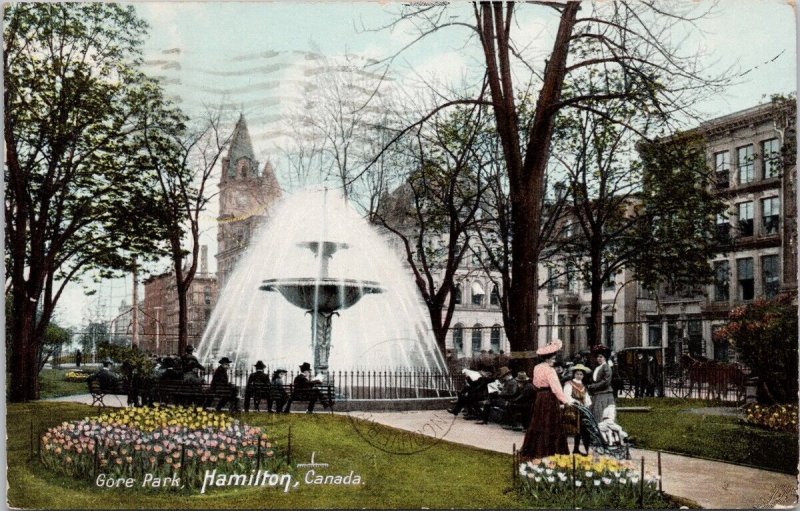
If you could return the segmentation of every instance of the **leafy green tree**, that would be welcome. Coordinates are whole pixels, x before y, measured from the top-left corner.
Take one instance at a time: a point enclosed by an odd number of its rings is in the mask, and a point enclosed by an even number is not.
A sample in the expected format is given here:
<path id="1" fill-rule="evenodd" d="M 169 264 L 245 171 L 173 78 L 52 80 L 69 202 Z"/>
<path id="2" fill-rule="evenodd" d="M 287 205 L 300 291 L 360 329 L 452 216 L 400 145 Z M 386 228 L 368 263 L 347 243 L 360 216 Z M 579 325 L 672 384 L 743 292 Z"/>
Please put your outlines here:
<path id="1" fill-rule="evenodd" d="M 700 138 L 687 136 L 653 143 L 639 142 L 640 160 L 635 152 L 638 135 L 648 129 L 649 116 L 624 103 L 607 102 L 595 112 L 565 112 L 556 123 L 555 159 L 558 163 L 554 172 L 563 172 L 567 201 L 561 221 L 566 227 L 560 236 L 548 248 L 564 267 L 587 283 L 591 293 L 588 338 L 590 345 L 600 344 L 602 327 L 602 297 L 604 290 L 623 269 L 630 269 L 645 286 L 652 288 L 664 283 L 673 288 L 696 285 L 708 281 L 712 276 L 709 262 L 718 247 L 715 236 L 715 216 L 724 210 L 724 204 L 710 189 L 712 174 L 705 161 L 704 146 Z M 609 118 L 626 118 L 625 123 L 609 122 Z"/>
<path id="2" fill-rule="evenodd" d="M 52 357 L 54 363 L 56 363 L 62 352 L 63 347 L 71 341 L 73 334 L 71 330 L 64 328 L 53 322 L 51 322 L 46 328 L 39 355 L 39 360 L 38 373 L 48 361 Z"/>
<path id="3" fill-rule="evenodd" d="M 109 329 L 107 324 L 103 322 L 90 322 L 81 329 L 83 330 L 78 338 L 78 342 L 84 355 L 87 359 L 91 353 L 95 353 L 98 346 L 104 343 L 110 343 L 111 337 Z"/>
<path id="4" fill-rule="evenodd" d="M 733 309 L 729 314 L 729 323 L 715 332 L 714 342 L 728 341 L 736 351 L 743 363 L 751 369 L 751 374 L 759 378 L 758 398 L 761 403 L 787 403 L 796 402 L 798 389 L 798 312 L 796 300 L 791 294 L 785 293 L 772 300 L 759 299 L 751 304 Z"/>
<path id="5" fill-rule="evenodd" d="M 414 274 L 415 281 L 429 312 L 435 337 L 441 352 L 445 352 L 445 341 L 455 307 L 456 273 L 469 252 L 483 191 L 485 167 L 492 154 L 486 151 L 487 145 L 483 139 L 487 136 L 486 112 L 477 107 L 459 109 L 432 119 L 429 126 L 422 127 L 406 141 L 410 166 L 413 170 L 406 176 L 405 183 L 379 202 L 381 206 L 374 215 L 375 221 L 397 236 L 405 250 L 406 259 Z"/>
<path id="6" fill-rule="evenodd" d="M 134 255 L 142 261 L 163 251 L 161 227 L 156 220 L 158 202 L 153 199 L 154 184 L 138 167 L 137 157 L 142 151 L 140 134 L 148 122 L 172 123 L 172 118 L 152 119 L 145 115 L 154 102 L 166 103 L 158 85 L 138 71 L 146 24 L 136 16 L 133 6 L 98 3 L 29 4 L 17 3 L 5 7 L 3 71 L 5 79 L 4 97 L 6 248 L 10 293 L 15 313 L 10 330 L 10 401 L 19 402 L 38 398 L 37 358 L 47 325 L 66 284 L 93 270 L 103 276 L 131 267 Z"/>

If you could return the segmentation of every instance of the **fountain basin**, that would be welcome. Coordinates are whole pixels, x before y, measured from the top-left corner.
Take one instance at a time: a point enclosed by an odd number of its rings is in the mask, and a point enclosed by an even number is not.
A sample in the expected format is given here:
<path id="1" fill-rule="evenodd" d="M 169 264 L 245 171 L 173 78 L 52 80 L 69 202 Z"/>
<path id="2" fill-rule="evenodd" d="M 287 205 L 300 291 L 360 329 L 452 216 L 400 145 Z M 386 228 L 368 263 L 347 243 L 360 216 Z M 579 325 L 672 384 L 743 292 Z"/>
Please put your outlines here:
<path id="1" fill-rule="evenodd" d="M 300 308 L 307 310 L 315 310 L 322 313 L 330 313 L 351 307 L 367 294 L 379 294 L 385 290 L 376 282 L 347 279 L 323 278 L 292 278 L 290 279 L 268 279 L 263 281 L 259 289 L 263 291 L 279 291 L 287 301 Z"/>

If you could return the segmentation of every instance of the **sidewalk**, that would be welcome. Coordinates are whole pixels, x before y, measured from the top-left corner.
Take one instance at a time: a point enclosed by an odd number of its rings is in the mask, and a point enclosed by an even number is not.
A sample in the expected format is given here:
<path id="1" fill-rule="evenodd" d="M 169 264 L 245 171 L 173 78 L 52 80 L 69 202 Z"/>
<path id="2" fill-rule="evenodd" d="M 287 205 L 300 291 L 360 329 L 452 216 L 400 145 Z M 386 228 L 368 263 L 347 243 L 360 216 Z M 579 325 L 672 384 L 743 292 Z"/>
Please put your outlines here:
<path id="1" fill-rule="evenodd" d="M 719 509 L 794 508 L 797 501 L 797 480 L 795 476 L 735 465 L 669 454 L 662 454 L 662 483 L 664 492 L 694 501 L 704 508 Z M 446 434 L 436 436 L 451 442 L 503 453 L 511 454 L 513 445 L 519 448 L 524 440 L 524 432 L 507 430 L 496 424 L 481 425 L 459 417 L 454 419 Z M 448 424 L 453 416 L 443 411 L 427 411 L 385 412 L 350 412 L 350 416 L 367 418 L 374 422 L 403 430 L 425 434 L 432 429 L 424 427 L 446 415 Z M 639 463 L 644 456 L 646 471 L 657 473 L 657 452 L 640 449 L 631 449 L 632 461 Z M 54 398 L 50 400 L 91 404 L 91 395 L 86 394 Z M 111 406 L 125 406 L 125 396 L 111 396 L 106 396 L 106 405 Z"/>
<path id="2" fill-rule="evenodd" d="M 670 454 L 661 454 L 663 490 L 669 494 L 686 498 L 695 502 L 704 508 L 730 509 L 743 508 L 772 508 L 776 507 L 795 508 L 797 481 L 794 476 L 752 468 Z M 513 445 L 519 448 L 524 440 L 524 432 L 507 430 L 496 424 L 481 425 L 458 416 L 443 439 L 451 442 L 511 454 Z M 425 425 L 431 422 L 435 414 L 442 415 L 441 411 L 363 413 L 364 416 L 375 422 L 400 429 L 424 433 L 429 430 Z M 631 449 L 632 460 L 638 463 L 644 457 L 646 470 L 657 474 L 657 452 L 640 449 Z M 359 417 L 359 412 L 350 412 L 354 416 Z"/>

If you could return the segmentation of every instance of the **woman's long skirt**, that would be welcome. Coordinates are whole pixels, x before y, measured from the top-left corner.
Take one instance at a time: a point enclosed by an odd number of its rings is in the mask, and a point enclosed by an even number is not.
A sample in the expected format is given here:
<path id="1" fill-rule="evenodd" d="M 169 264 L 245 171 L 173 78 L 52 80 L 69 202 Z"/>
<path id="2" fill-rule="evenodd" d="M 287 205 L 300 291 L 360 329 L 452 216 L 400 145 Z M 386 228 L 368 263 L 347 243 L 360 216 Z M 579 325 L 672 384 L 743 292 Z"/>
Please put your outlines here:
<path id="1" fill-rule="evenodd" d="M 520 453 L 523 457 L 532 458 L 540 458 L 556 454 L 569 454 L 566 434 L 563 427 L 560 403 L 549 388 L 536 389 L 531 422 L 526 434 Z"/>

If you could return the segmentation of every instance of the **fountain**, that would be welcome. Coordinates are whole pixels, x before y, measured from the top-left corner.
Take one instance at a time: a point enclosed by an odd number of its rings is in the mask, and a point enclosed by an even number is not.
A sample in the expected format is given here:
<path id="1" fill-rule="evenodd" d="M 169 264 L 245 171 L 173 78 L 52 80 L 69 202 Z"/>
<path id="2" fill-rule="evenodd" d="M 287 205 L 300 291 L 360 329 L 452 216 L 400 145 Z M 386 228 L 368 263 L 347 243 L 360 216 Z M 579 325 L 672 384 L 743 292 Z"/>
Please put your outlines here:
<path id="1" fill-rule="evenodd" d="M 330 278 L 328 272 L 330 258 L 340 249 L 348 249 L 348 244 L 326 241 L 320 242 L 302 242 L 297 245 L 310 249 L 320 261 L 320 275 L 316 278 L 272 279 L 264 280 L 260 289 L 266 291 L 279 291 L 291 304 L 306 310 L 312 317 L 312 344 L 314 356 L 314 367 L 318 374 L 327 375 L 331 340 L 332 316 L 338 315 L 338 311 L 355 305 L 364 295 L 381 293 L 383 290 L 377 282 Z"/>
<path id="2" fill-rule="evenodd" d="M 410 272 L 375 227 L 369 224 L 337 193 L 311 190 L 288 195 L 270 212 L 270 220 L 253 234 L 248 249 L 233 271 L 220 295 L 197 350 L 200 361 L 211 363 L 223 355 L 232 359 L 235 366 L 247 371 L 259 359 L 272 368 L 295 369 L 301 362 L 313 360 L 316 373 L 351 371 L 416 371 L 446 374 L 446 366 L 433 336 L 428 313 Z M 311 318 L 311 335 L 309 340 L 308 314 Z"/>

